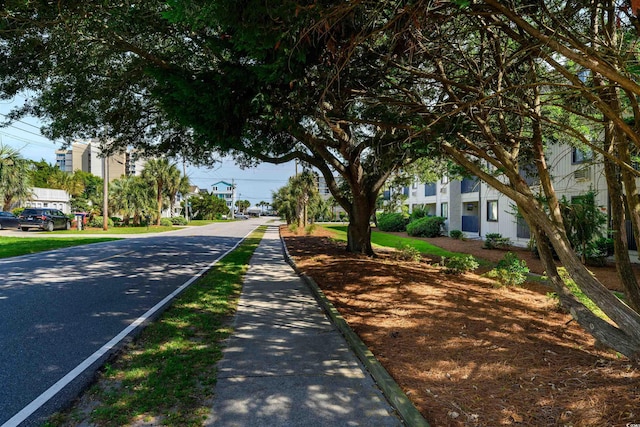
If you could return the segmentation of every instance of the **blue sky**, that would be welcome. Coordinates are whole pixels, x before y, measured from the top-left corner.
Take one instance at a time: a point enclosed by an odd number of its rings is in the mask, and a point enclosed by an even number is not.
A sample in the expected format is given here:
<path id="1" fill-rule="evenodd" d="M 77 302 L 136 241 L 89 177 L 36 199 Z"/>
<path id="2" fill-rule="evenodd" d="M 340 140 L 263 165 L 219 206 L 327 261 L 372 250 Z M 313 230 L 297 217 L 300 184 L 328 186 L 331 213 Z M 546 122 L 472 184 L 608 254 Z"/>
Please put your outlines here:
<path id="1" fill-rule="evenodd" d="M 192 183 L 202 188 L 210 189 L 211 185 L 221 180 L 229 182 L 233 181 L 237 184 L 238 198 L 249 200 L 253 206 L 261 201 L 270 202 L 272 192 L 285 185 L 289 177 L 295 174 L 295 164 L 291 162 L 283 165 L 262 164 L 255 168 L 243 170 L 236 166 L 232 159 L 224 159 L 221 163 L 210 169 L 191 167 L 187 165 L 187 173 Z M 61 142 L 51 141 L 40 134 L 41 123 L 37 118 L 28 117 L 8 127 L 0 128 L 0 143 L 19 150 L 24 158 L 36 160 L 43 159 L 51 164 L 55 164 L 55 150 L 61 147 Z M 0 101 L 0 122 L 4 121 L 4 115 L 15 105 L 16 101 Z"/>

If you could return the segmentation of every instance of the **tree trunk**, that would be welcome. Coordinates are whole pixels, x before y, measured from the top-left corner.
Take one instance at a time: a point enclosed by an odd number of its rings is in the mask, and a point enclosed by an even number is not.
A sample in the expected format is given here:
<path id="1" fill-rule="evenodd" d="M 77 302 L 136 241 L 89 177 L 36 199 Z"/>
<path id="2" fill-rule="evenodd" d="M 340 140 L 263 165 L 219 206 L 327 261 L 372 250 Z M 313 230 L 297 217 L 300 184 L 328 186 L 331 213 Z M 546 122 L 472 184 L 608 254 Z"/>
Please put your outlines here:
<path id="1" fill-rule="evenodd" d="M 375 200 L 375 195 L 374 198 L 363 196 L 354 199 L 349 212 L 349 221 L 347 233 L 347 251 L 350 252 L 364 254 L 370 256 L 374 255 L 371 242 L 371 232 L 370 219 L 375 209 L 375 202 L 371 203 L 371 199 Z"/>
<path id="2" fill-rule="evenodd" d="M 630 337 L 622 330 L 602 319 L 598 317 L 580 302 L 565 285 L 564 281 L 557 271 L 551 250 L 547 244 L 539 244 L 538 249 L 541 261 L 544 267 L 550 283 L 560 300 L 561 305 L 568 310 L 574 319 L 599 342 L 625 355 L 636 362 L 640 360 L 640 340 L 636 337 Z M 546 236 L 534 227 L 532 230 L 537 242 L 544 242 L 547 240 Z"/>
<path id="3" fill-rule="evenodd" d="M 634 361 L 640 361 L 640 315 L 625 304 L 595 278 L 591 272 L 583 265 L 571 247 L 564 233 L 551 223 L 543 210 L 538 207 L 534 201 L 527 201 L 520 199 L 517 204 L 521 212 L 526 212 L 526 217 L 536 234 L 547 237 L 560 259 L 561 264 L 566 268 L 568 274 L 578 285 L 585 295 L 595 302 L 610 319 L 614 322 L 616 326 L 596 317 L 593 313 L 574 298 L 570 297 L 571 292 L 565 287 L 557 272 L 550 253 L 541 258 L 546 271 L 563 304 L 567 307 L 576 321 L 603 344 L 623 354 Z M 548 247 L 540 244 L 538 250 L 548 251 Z"/>
<path id="4" fill-rule="evenodd" d="M 611 212 L 616 268 L 617 274 L 619 279 L 623 285 L 629 306 L 637 312 L 640 312 L 640 290 L 631 263 L 628 251 L 623 201 L 622 184 L 619 179 L 620 175 L 620 167 L 614 164 L 609 159 L 604 159 L 604 169 L 608 187 Z M 605 149 L 609 148 L 613 148 L 614 144 L 611 141 Z M 606 131 L 605 133 L 606 137 L 610 132 Z"/>

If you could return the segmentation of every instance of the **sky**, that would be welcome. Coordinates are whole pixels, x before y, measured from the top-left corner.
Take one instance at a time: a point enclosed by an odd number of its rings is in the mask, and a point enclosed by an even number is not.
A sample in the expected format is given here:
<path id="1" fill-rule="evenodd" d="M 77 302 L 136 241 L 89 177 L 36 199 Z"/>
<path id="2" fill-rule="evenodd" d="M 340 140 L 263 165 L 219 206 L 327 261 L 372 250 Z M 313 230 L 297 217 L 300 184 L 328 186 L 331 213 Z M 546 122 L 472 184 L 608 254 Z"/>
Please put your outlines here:
<path id="1" fill-rule="evenodd" d="M 237 190 L 237 200 L 247 200 L 254 206 L 262 201 L 271 202 L 273 192 L 287 184 L 288 177 L 295 175 L 295 163 L 291 162 L 282 165 L 262 164 L 257 167 L 243 170 L 236 166 L 232 159 L 223 159 L 222 163 L 217 164 L 211 169 L 194 167 L 187 165 L 187 174 L 192 184 L 204 189 L 210 190 L 212 185 L 220 181 L 235 182 Z M 63 143 L 49 140 L 41 134 L 39 130 L 42 124 L 37 118 L 27 117 L 7 127 L 0 127 L 0 144 L 17 149 L 24 158 L 38 161 L 43 159 L 51 164 L 55 164 L 55 150 L 60 149 Z M 0 101 L 0 123 L 4 121 L 5 116 L 15 104 L 15 101 Z M 182 171 L 182 164 L 177 165 Z"/>

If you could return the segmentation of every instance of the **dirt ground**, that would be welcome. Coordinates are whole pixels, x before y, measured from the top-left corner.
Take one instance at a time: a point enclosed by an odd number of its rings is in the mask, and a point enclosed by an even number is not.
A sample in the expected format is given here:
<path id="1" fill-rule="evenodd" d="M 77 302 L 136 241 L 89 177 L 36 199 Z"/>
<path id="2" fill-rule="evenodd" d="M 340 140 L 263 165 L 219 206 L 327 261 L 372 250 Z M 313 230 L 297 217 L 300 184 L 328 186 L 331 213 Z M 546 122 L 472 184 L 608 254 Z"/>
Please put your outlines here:
<path id="1" fill-rule="evenodd" d="M 439 260 L 424 259 L 420 262 L 396 261 L 392 251 L 378 250 L 376 259 L 347 253 L 343 243 L 335 243 L 327 230 L 319 229 L 311 236 L 296 236 L 283 226 L 281 232 L 289 251 L 299 268 L 314 279 L 351 326 L 385 367 L 432 426 L 622 426 L 640 423 L 640 368 L 615 353 L 595 347 L 593 338 L 587 334 L 547 296 L 549 289 L 544 284 L 527 282 L 523 287 L 498 288 L 489 280 L 477 274 L 447 275 L 433 264 Z M 427 240 L 448 250 L 471 253 L 480 258 L 496 261 L 504 256 L 505 251 L 482 249 L 480 241 L 462 241 L 443 237 Z M 598 277 L 611 288 L 618 288 L 615 269 L 610 266 L 594 270 Z M 533 272 L 542 273 L 541 263 L 525 251 L 515 249 Z"/>

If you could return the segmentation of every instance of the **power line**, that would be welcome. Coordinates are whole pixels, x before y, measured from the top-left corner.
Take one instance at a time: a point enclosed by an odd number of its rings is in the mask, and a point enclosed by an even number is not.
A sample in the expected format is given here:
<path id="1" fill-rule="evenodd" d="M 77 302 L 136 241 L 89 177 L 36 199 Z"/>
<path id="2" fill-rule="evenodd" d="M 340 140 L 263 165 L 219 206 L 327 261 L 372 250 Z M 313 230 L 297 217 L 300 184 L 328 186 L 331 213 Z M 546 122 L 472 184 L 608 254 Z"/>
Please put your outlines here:
<path id="1" fill-rule="evenodd" d="M 23 121 L 18 119 L 14 119 L 13 121 L 18 122 L 23 124 L 34 128 L 40 131 L 40 129 L 39 127 L 29 123 Z M 1 113 L 0 114 L 0 115 L 4 117 L 8 117 L 8 115 Z"/>
<path id="2" fill-rule="evenodd" d="M 35 141 L 31 140 L 11 134 L 8 133 L 0 130 L 0 135 L 3 135 L 9 137 L 26 144 L 27 145 L 37 145 L 48 148 L 55 148 L 55 142 L 51 140 L 49 144 L 41 141 Z M 54 147 L 50 146 L 54 144 Z"/>

